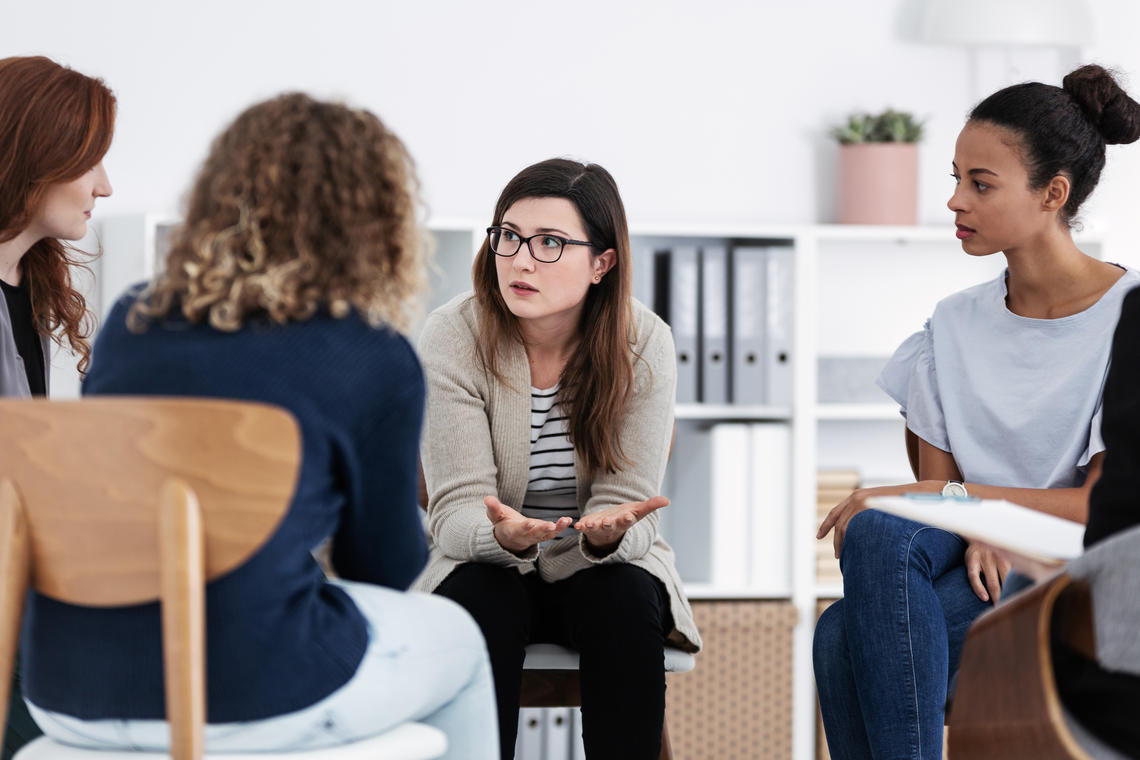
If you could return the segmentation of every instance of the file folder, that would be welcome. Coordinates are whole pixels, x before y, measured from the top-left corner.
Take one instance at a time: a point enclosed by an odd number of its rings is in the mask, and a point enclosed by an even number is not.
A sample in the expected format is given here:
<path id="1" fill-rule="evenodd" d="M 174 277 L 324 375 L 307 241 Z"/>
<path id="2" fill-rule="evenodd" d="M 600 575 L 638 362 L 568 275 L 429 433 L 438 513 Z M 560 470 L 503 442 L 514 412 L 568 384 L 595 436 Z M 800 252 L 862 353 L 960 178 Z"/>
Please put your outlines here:
<path id="1" fill-rule="evenodd" d="M 702 246 L 700 255 L 701 277 L 701 359 L 699 400 L 703 403 L 726 404 L 729 400 L 728 254 L 724 245 Z"/>
<path id="2" fill-rule="evenodd" d="M 579 707 L 572 710 L 572 738 L 573 742 L 571 752 L 571 760 L 586 760 L 583 738 L 583 726 L 581 708 Z"/>
<path id="3" fill-rule="evenodd" d="M 543 760 L 571 760 L 572 742 L 572 711 L 570 707 L 545 708 L 545 728 Z"/>
<path id="4" fill-rule="evenodd" d="M 700 276 L 698 249 L 694 246 L 676 246 L 670 251 L 660 251 L 655 256 L 655 310 L 672 327 L 677 359 L 677 403 L 695 403 L 699 400 L 700 330 L 699 320 Z"/>
<path id="5" fill-rule="evenodd" d="M 632 297 L 650 308 L 654 308 L 654 273 L 655 267 L 654 258 L 658 246 L 654 240 L 643 238 L 631 238 Z"/>
<path id="6" fill-rule="evenodd" d="M 777 597 L 791 595 L 791 556 L 792 536 L 791 525 L 792 503 L 791 456 L 792 437 L 790 426 L 780 423 L 757 423 L 751 425 L 751 458 L 749 491 L 752 499 L 752 532 L 750 543 L 753 553 L 750 569 L 750 585 L 759 594 Z"/>
<path id="7" fill-rule="evenodd" d="M 768 348 L 766 366 L 767 403 L 782 406 L 791 406 L 794 394 L 792 349 L 794 337 L 795 270 L 794 249 L 789 246 L 774 246 L 768 249 L 766 277 L 766 299 Z"/>
<path id="8" fill-rule="evenodd" d="M 518 760 L 542 760 L 544 753 L 544 708 L 521 708 L 519 712 L 519 723 L 515 749 L 515 755 Z"/>
<path id="9" fill-rule="evenodd" d="M 767 362 L 766 337 L 767 327 L 766 280 L 768 249 L 764 247 L 740 246 L 732 249 L 730 261 L 731 290 L 729 331 L 731 340 L 730 363 L 730 399 L 732 403 L 758 405 L 768 403 L 766 360 Z"/>
<path id="10" fill-rule="evenodd" d="M 740 588 L 748 585 L 751 573 L 750 563 L 754 549 L 751 545 L 752 535 L 751 483 L 750 478 L 753 463 L 751 459 L 751 425 L 744 423 L 720 423 L 712 426 L 711 494 L 708 518 L 711 523 L 710 570 L 709 582 L 715 585 Z"/>

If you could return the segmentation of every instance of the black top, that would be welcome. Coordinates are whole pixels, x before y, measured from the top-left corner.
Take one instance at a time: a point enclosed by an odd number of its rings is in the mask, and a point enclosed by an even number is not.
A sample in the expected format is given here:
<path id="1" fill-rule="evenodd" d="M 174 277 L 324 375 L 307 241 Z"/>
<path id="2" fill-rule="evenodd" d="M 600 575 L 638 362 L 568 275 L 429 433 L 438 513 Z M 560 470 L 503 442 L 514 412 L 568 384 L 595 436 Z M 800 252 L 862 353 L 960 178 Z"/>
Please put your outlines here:
<path id="1" fill-rule="evenodd" d="M 1085 546 L 1090 547 L 1114 534 L 1140 524 L 1140 501 L 1137 497 L 1137 474 L 1140 470 L 1140 287 L 1125 296 L 1113 343 L 1112 357 L 1103 397 L 1102 435 L 1106 447 L 1101 476 L 1091 489 L 1088 523 L 1084 539 Z M 1059 694 L 1066 707 L 1080 723 L 1101 739 L 1129 757 L 1140 757 L 1140 724 L 1137 720 L 1137 707 L 1140 703 L 1140 677 L 1108 671 L 1054 639 L 1053 656 Z"/>
<path id="2" fill-rule="evenodd" d="M 40 333 L 36 330 L 28 287 L 16 286 L 0 281 L 10 318 L 13 335 L 18 353 L 22 360 L 32 396 L 46 396 L 45 365 Z"/>
<path id="3" fill-rule="evenodd" d="M 1125 297 L 1113 341 L 1112 357 L 1102 401 L 1103 409 L 1102 435 L 1106 447 L 1101 476 L 1091 491 L 1089 518 L 1084 540 L 1086 548 L 1116 533 L 1140 524 L 1140 502 L 1136 475 L 1140 468 L 1140 288 L 1135 288 Z"/>

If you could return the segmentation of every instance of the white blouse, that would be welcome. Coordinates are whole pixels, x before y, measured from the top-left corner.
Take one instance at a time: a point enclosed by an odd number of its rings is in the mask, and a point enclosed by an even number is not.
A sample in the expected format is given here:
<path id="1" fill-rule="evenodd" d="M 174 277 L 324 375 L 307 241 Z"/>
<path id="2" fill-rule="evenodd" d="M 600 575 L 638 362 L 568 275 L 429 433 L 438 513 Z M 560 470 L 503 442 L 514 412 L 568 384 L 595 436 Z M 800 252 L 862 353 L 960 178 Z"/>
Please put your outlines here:
<path id="1" fill-rule="evenodd" d="M 1006 272 L 996 279 L 959 292 L 940 301 L 924 329 L 904 341 L 878 378 L 878 385 L 900 404 L 908 429 L 927 442 L 952 454 L 965 480 L 998 487 L 1057 488 L 1081 486 L 1089 460 L 1105 448 L 1100 433 L 1101 399 L 1111 352 L 1111 340 L 1125 294 L 1140 283 L 1140 273 L 1128 270 L 1096 303 L 1080 313 L 1057 319 L 1032 319 L 1015 314 L 1006 307 Z"/>

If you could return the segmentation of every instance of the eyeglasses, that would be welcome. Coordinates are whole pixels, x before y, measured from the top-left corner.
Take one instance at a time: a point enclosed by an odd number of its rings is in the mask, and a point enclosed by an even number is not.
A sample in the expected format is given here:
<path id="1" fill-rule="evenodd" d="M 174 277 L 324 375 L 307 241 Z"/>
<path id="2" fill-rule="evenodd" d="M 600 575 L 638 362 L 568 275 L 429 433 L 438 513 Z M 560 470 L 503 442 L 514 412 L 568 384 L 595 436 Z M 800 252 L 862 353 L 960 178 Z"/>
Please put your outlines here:
<path id="1" fill-rule="evenodd" d="M 553 263 L 559 260 L 566 245 L 582 245 L 592 247 L 598 247 L 589 242 L 568 239 L 556 235 L 541 233 L 524 238 L 511 229 L 498 226 L 491 226 L 487 230 L 490 248 L 497 256 L 512 257 L 520 250 L 522 245 L 526 243 L 533 258 L 537 261 L 545 263 Z M 534 239 L 538 239 L 539 245 L 537 250 L 533 244 Z"/>

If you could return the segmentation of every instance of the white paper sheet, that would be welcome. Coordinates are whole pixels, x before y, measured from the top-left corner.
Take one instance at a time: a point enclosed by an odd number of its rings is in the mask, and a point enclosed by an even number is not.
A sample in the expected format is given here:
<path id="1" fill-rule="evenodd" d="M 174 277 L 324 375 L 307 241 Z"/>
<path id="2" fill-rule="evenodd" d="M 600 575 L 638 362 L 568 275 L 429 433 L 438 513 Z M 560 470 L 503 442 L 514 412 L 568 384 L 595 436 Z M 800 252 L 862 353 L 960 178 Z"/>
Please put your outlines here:
<path id="1" fill-rule="evenodd" d="M 1004 500 L 965 500 L 945 499 L 924 495 L 877 497 L 869 498 L 866 505 L 888 513 L 948 530 L 973 540 L 978 540 L 1041 562 L 1067 561 L 1083 553 L 1084 525 L 1014 504 Z"/>

